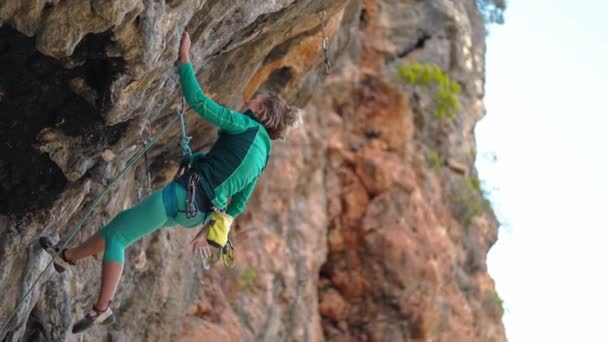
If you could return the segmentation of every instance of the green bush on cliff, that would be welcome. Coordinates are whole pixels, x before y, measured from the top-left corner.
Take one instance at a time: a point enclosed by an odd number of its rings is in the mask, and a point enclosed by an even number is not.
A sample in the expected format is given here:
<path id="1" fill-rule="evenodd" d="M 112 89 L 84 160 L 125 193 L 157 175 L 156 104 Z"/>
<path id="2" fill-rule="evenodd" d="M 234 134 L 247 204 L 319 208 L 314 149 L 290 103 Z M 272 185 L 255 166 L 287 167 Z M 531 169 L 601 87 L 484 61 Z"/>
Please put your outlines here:
<path id="1" fill-rule="evenodd" d="M 327 292 L 331 289 L 331 286 L 328 284 L 326 284 L 320 288 L 318 292 L 318 298 L 319 302 L 322 302 L 323 298 Z"/>
<path id="2" fill-rule="evenodd" d="M 240 285 L 241 289 L 242 289 L 250 293 L 256 292 L 255 291 L 255 287 L 256 289 L 255 283 L 257 278 L 257 274 L 255 270 L 251 268 L 247 268 L 246 270 L 241 273 L 240 280 Z"/>
<path id="3" fill-rule="evenodd" d="M 500 321 L 504 314 L 504 303 L 494 288 L 489 288 L 486 293 L 486 301 L 488 306 L 493 306 L 493 309 L 489 310 L 491 315 L 498 321 Z"/>
<path id="4" fill-rule="evenodd" d="M 440 152 L 434 150 L 427 153 L 426 158 L 427 164 L 436 171 L 439 171 L 445 163 L 446 159 L 444 155 Z"/>
<path id="5" fill-rule="evenodd" d="M 442 71 L 438 65 L 434 64 L 429 64 L 413 63 L 415 64 L 401 66 L 398 71 L 398 78 L 410 85 L 427 87 L 433 91 L 433 98 L 437 115 L 443 119 L 446 115 L 451 118 L 454 118 L 461 106 L 458 96 L 462 90 L 460 84 L 451 80 L 447 74 Z"/>
<path id="6" fill-rule="evenodd" d="M 483 195 L 480 181 L 478 177 L 469 176 L 456 183 L 452 193 L 452 204 L 455 208 L 457 215 L 466 229 L 468 229 L 474 217 L 490 210 L 490 205 Z"/>

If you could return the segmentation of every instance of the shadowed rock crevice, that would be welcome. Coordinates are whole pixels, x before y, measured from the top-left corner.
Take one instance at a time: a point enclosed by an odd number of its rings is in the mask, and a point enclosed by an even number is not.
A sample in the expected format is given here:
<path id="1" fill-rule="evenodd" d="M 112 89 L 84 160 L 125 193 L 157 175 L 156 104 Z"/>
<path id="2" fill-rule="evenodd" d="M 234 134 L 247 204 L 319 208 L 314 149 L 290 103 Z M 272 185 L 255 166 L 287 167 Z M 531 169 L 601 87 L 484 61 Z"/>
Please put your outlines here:
<path id="1" fill-rule="evenodd" d="M 426 42 L 432 38 L 431 34 L 426 33 L 422 33 L 419 38 L 415 41 L 415 43 L 411 45 L 406 47 L 397 54 L 397 58 L 402 58 L 407 56 L 411 53 L 419 49 L 423 49 L 425 46 Z"/>
<path id="2" fill-rule="evenodd" d="M 44 327 L 40 320 L 32 313 L 29 317 L 26 327 L 24 337 L 24 341 L 51 341 L 48 337 L 45 332 Z"/>
<path id="3" fill-rule="evenodd" d="M 103 50 L 110 38 L 109 34 L 90 35 L 83 40 L 73 56 L 64 62 L 69 68 L 59 61 L 35 51 L 34 40 L 6 26 L 0 29 L 0 113 L 0 152 L 3 156 L 0 166 L 1 185 L 0 214 L 13 213 L 18 215 L 48 207 L 68 182 L 62 172 L 46 153 L 41 153 L 37 146 L 39 132 L 46 128 L 53 128 L 70 137 L 82 137 L 80 144 L 100 150 L 115 142 L 124 130 L 125 124 L 108 128 L 104 126 L 101 114 L 111 103 L 109 88 L 116 75 L 123 70 L 123 61 L 119 58 L 108 58 Z"/>
<path id="4" fill-rule="evenodd" d="M 293 78 L 293 73 L 292 68 L 286 66 L 273 70 L 267 79 L 258 90 L 258 93 L 268 92 L 272 92 L 279 93 L 284 89 Z"/>

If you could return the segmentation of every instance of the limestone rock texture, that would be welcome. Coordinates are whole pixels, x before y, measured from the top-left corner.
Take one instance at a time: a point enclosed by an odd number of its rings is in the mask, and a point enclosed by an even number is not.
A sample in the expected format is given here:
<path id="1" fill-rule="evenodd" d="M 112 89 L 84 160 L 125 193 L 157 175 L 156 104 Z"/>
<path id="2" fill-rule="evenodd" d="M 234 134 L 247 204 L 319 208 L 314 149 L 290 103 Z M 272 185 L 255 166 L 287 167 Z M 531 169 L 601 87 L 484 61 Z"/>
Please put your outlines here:
<path id="1" fill-rule="evenodd" d="M 486 267 L 486 254 L 497 238 L 498 223 L 480 191 L 474 167 L 475 154 L 474 125 L 485 113 L 483 102 L 485 35 L 483 18 L 474 0 L 205 0 L 1 0 L 0 5 L 0 291 L 1 341 L 505 341 L 501 305 Z M 305 126 L 291 132 L 287 140 L 274 142 L 272 157 L 244 213 L 235 221 L 232 236 L 237 248 L 237 267 L 229 270 L 218 264 L 206 272 L 188 243 L 197 231 L 180 227 L 160 229 L 128 248 L 123 276 L 112 307 L 119 321 L 111 326 L 97 326 L 80 335 L 72 335 L 70 326 L 94 304 L 100 281 L 101 255 L 79 261 L 73 271 L 61 274 L 48 270 L 6 327 L 6 319 L 51 258 L 36 245 L 40 234 L 64 240 L 108 182 L 175 114 L 180 94 L 176 65 L 179 37 L 187 29 L 193 39 L 192 60 L 199 80 L 208 95 L 221 104 L 236 109 L 260 91 L 274 91 L 304 110 Z M 115 216 L 173 179 L 180 156 L 180 126 L 175 124 L 133 168 L 117 181 L 69 245 L 82 242 Z M 407 86 L 394 78 L 398 66 L 415 62 L 436 64 L 462 86 L 461 108 L 454 119 L 439 119 L 434 112 L 431 91 L 423 87 Z M 194 150 L 207 150 L 216 138 L 216 130 L 190 110 L 185 115 Z M 326 75 L 321 42 L 327 35 L 332 71 Z"/>

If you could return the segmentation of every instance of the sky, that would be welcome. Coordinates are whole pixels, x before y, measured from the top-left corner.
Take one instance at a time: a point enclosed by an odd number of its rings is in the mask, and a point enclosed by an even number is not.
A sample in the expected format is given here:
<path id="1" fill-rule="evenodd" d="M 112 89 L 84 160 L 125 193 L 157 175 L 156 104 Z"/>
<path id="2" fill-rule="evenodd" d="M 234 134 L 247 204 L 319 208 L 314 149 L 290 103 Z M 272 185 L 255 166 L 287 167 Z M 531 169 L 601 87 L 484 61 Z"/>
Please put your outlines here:
<path id="1" fill-rule="evenodd" d="M 487 40 L 485 102 L 488 114 L 478 124 L 475 131 L 478 149 L 477 169 L 500 222 L 499 240 L 490 251 L 488 258 L 489 271 L 496 283 L 497 292 L 504 302 L 505 314 L 503 319 L 509 341 L 608 341 L 608 208 L 608 151 L 608 97 L 606 84 L 608 79 L 608 1 L 592 0 L 569 1 L 563 0 L 509 0 L 503 26 L 492 25 Z"/>

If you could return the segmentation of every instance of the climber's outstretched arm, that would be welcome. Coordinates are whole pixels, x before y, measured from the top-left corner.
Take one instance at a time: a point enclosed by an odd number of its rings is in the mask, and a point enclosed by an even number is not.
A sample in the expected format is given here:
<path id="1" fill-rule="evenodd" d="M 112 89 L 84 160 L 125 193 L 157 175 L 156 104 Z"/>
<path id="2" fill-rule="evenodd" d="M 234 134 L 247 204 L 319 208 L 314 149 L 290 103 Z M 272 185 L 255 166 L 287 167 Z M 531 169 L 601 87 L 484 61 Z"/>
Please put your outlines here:
<path id="1" fill-rule="evenodd" d="M 190 107 L 202 117 L 222 129 L 232 134 L 240 133 L 248 128 L 248 121 L 243 114 L 231 110 L 220 105 L 205 95 L 197 81 L 191 64 L 182 64 L 178 66 L 183 93 Z"/>
<path id="2" fill-rule="evenodd" d="M 222 129 L 233 134 L 239 133 L 247 129 L 249 122 L 245 115 L 222 106 L 205 95 L 196 78 L 189 56 L 190 40 L 188 34 L 185 32 L 182 38 L 180 49 L 180 64 L 178 68 L 183 93 L 190 107 L 202 117 Z"/>

